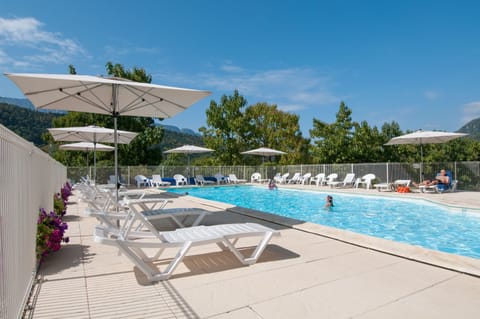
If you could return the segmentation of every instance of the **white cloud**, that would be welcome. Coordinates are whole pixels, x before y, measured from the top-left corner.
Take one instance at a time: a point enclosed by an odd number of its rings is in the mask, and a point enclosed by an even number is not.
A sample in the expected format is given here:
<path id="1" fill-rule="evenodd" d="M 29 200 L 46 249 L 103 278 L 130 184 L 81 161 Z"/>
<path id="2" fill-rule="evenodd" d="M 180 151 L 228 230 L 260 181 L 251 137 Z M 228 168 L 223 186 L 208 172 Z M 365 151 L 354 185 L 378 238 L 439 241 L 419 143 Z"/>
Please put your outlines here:
<path id="1" fill-rule="evenodd" d="M 470 102 L 472 103 L 468 103 L 463 106 L 463 119 L 464 123 L 466 123 L 470 121 L 479 117 L 480 117 L 480 102 Z"/>
<path id="2" fill-rule="evenodd" d="M 222 71 L 235 73 L 244 71 L 242 70 L 244 69 L 238 66 L 233 65 L 229 63 L 222 65 L 221 68 Z"/>
<path id="3" fill-rule="evenodd" d="M 29 17 L 27 18 L 18 18 L 10 19 L 0 18 L 0 49 L 2 53 L 0 57 L 0 64 L 11 64 L 17 67 L 30 67 L 39 66 L 45 64 L 64 64 L 70 62 L 73 57 L 86 54 L 84 49 L 72 39 L 65 38 L 62 34 L 44 30 L 44 24 L 34 18 Z"/>
<path id="4" fill-rule="evenodd" d="M 282 106 L 282 110 L 288 112 L 295 112 L 293 113 L 304 110 L 306 108 L 302 105 L 295 105 L 293 104 L 289 105 L 285 104 L 283 105 Z"/>
<path id="5" fill-rule="evenodd" d="M 197 83 L 204 83 L 209 87 L 213 88 L 223 92 L 231 92 L 236 89 L 249 100 L 250 105 L 256 102 L 267 102 L 273 104 L 277 104 L 280 109 L 287 111 L 301 110 L 334 103 L 338 103 L 340 99 L 331 91 L 332 81 L 328 78 L 311 69 L 303 68 L 293 68 L 269 70 L 257 71 L 247 70 L 240 67 L 228 64 L 228 67 L 222 66 L 221 70 L 227 72 L 212 74 L 214 73 L 203 74 L 193 77 Z"/>
<path id="6" fill-rule="evenodd" d="M 435 100 L 440 97 L 440 93 L 432 90 L 428 90 L 424 92 L 424 97 L 428 99 L 429 100 Z"/>

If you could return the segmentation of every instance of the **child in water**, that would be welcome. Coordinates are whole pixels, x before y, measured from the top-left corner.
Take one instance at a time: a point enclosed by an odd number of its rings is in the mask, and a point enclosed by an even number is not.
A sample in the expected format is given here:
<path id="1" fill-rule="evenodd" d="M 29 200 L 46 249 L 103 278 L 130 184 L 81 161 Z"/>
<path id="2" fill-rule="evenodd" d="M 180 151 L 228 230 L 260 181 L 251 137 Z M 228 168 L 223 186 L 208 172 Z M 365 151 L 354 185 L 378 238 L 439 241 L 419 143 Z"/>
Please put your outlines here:
<path id="1" fill-rule="evenodd" d="M 333 201 L 333 197 L 331 195 L 327 195 L 326 200 L 325 208 L 329 208 L 334 207 Z"/>

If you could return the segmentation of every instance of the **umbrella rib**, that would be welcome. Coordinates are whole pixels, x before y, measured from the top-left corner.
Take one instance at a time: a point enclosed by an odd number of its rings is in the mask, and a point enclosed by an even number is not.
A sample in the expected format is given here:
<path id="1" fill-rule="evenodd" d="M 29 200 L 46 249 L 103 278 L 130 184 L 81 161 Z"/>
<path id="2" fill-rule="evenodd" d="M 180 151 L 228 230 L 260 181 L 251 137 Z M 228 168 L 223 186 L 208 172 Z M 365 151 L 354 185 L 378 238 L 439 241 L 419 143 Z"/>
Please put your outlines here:
<path id="1" fill-rule="evenodd" d="M 152 89 L 145 91 L 136 89 L 131 87 L 125 86 L 125 88 L 133 94 L 137 96 L 137 99 L 133 101 L 129 104 L 123 107 L 122 108 L 122 113 L 124 113 L 124 110 L 129 111 L 138 109 L 147 106 L 151 106 L 157 110 L 160 113 L 164 115 L 164 117 L 169 117 L 171 116 L 156 106 L 156 103 L 161 102 L 167 102 L 183 110 L 187 108 L 179 104 L 164 98 L 151 93 Z M 144 97 L 148 95 L 156 100 L 152 102 L 148 102 Z M 142 94 L 138 94 L 139 91 Z"/>
<path id="2" fill-rule="evenodd" d="M 65 95 L 64 97 L 56 99 L 50 102 L 37 107 L 41 109 L 47 108 L 52 104 L 60 102 L 70 97 L 79 100 L 97 108 L 103 110 L 108 113 L 110 112 L 109 108 L 103 103 L 101 99 L 98 98 L 92 90 L 97 88 L 101 86 L 101 84 L 88 85 L 80 81 L 81 85 L 66 86 L 62 88 L 58 88 L 47 90 L 36 91 L 30 92 L 25 93 L 25 96 L 29 97 L 30 96 L 34 96 L 39 94 L 43 94 L 48 92 L 59 91 Z M 100 104 L 98 104 L 93 101 L 86 98 L 81 94 L 86 93 L 84 92 L 89 92 L 97 99 Z M 64 91 L 78 88 L 84 88 L 84 90 L 79 91 L 75 93 L 68 93 Z"/>
<path id="3" fill-rule="evenodd" d="M 83 87 L 86 89 L 76 93 L 73 97 L 74 97 L 85 102 L 110 114 L 112 110 L 111 105 L 110 106 L 103 102 L 103 100 L 96 95 L 94 89 L 96 89 L 101 87 L 105 84 L 97 84 L 93 85 L 90 87 L 85 83 L 84 82 L 80 82 L 82 85 L 78 87 Z M 94 100 L 89 99 L 82 95 L 84 92 L 88 92 L 97 100 L 97 104 Z"/>

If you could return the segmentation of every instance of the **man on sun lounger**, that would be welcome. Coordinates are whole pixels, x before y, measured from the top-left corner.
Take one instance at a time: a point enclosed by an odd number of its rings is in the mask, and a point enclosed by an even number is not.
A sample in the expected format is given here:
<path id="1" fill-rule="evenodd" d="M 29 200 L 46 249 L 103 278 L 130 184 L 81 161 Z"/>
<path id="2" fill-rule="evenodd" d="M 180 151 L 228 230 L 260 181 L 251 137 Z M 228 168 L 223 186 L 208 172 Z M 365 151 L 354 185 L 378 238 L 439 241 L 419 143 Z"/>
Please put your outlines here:
<path id="1" fill-rule="evenodd" d="M 439 184 L 444 184 L 448 185 L 450 182 L 449 177 L 446 173 L 446 169 L 442 169 L 439 174 L 438 173 L 434 180 L 425 180 L 418 184 L 417 183 L 413 183 L 415 187 L 424 186 L 431 186 Z"/>

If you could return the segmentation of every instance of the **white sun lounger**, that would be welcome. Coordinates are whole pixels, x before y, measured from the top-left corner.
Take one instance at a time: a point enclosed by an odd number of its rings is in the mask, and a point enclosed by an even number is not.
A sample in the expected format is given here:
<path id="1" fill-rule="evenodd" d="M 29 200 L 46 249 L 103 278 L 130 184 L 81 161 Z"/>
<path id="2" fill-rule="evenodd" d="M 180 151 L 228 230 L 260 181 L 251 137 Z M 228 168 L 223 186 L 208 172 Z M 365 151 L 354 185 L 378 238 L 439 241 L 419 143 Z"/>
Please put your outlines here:
<path id="1" fill-rule="evenodd" d="M 123 201 L 119 212 L 102 210 L 88 209 L 85 210 L 86 215 L 96 217 L 109 231 L 113 235 L 127 238 L 134 237 L 132 238 L 144 237 L 144 232 L 140 232 L 144 226 L 145 222 L 149 222 L 157 220 L 166 219 L 170 220 L 179 228 L 199 225 L 207 215 L 211 214 L 211 212 L 200 208 L 164 208 L 167 204 L 173 202 L 170 200 L 153 198 L 147 199 L 127 200 Z M 189 221 L 193 218 L 193 221 Z"/>
<path id="2" fill-rule="evenodd" d="M 355 174 L 353 173 L 347 173 L 343 181 L 328 181 L 327 184 L 328 185 L 333 188 L 334 187 L 345 187 L 349 186 L 353 187 L 355 180 Z"/>
<path id="3" fill-rule="evenodd" d="M 161 204 L 161 199 L 142 199 L 138 200 L 130 200 L 124 201 L 123 205 L 130 211 L 136 213 L 129 217 L 137 220 L 142 224 L 140 216 L 149 220 L 150 221 L 166 218 L 171 219 L 177 226 L 181 228 L 189 226 L 198 226 L 206 216 L 212 213 L 211 212 L 200 208 L 165 208 L 166 204 L 173 202 L 170 200 L 165 200 L 165 204 Z M 195 217 L 194 221 L 189 225 L 186 224 L 186 219 L 191 216 Z M 148 206 L 151 205 L 156 205 L 157 201 L 162 205 L 158 208 L 155 206 Z"/>
<path id="4" fill-rule="evenodd" d="M 379 191 L 395 191 L 395 189 L 399 186 L 410 186 L 411 180 L 402 180 L 398 179 L 400 180 L 396 180 L 392 183 L 382 183 L 374 184 L 373 186 Z"/>
<path id="5" fill-rule="evenodd" d="M 175 269 L 187 254 L 191 247 L 216 243 L 223 251 L 230 250 L 243 265 L 250 265 L 256 262 L 267 246 L 272 236 L 281 234 L 277 231 L 259 224 L 251 223 L 227 224 L 207 226 L 199 226 L 179 229 L 167 232 L 158 232 L 149 222 L 145 224 L 155 237 L 154 239 L 133 240 L 122 238 L 110 238 L 108 229 L 100 225 L 95 227 L 94 242 L 115 246 L 137 266 L 146 276 L 149 281 L 159 281 L 169 279 Z M 259 237 L 260 241 L 251 255 L 246 258 L 236 246 L 239 239 L 245 237 Z M 160 270 L 152 261 L 158 260 L 166 248 L 173 248 L 178 250 L 177 254 L 169 263 L 164 270 Z M 153 249 L 157 249 L 157 253 L 150 258 L 143 249 Z"/>

